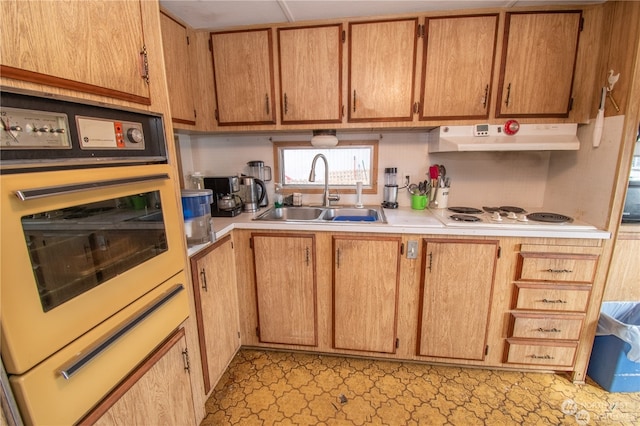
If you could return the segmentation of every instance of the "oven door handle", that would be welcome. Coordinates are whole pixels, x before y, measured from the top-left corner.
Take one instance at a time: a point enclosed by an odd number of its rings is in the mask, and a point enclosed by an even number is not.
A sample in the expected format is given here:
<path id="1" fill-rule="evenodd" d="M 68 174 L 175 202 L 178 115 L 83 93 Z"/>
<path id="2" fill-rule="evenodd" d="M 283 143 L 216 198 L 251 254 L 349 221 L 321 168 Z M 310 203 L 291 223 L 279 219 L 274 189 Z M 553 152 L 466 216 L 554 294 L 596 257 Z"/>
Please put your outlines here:
<path id="1" fill-rule="evenodd" d="M 142 308 L 128 320 L 115 330 L 101 339 L 97 343 L 81 352 L 58 369 L 58 373 L 63 377 L 68 380 L 88 363 L 142 321 L 185 289 L 184 284 L 176 284 L 176 285 L 150 302 Z"/>
<path id="2" fill-rule="evenodd" d="M 144 182 L 169 179 L 169 175 L 165 173 L 159 174 L 108 180 L 98 181 L 76 184 L 62 185 L 23 190 L 17 190 L 14 194 L 22 201 L 55 196 L 110 187 Z"/>

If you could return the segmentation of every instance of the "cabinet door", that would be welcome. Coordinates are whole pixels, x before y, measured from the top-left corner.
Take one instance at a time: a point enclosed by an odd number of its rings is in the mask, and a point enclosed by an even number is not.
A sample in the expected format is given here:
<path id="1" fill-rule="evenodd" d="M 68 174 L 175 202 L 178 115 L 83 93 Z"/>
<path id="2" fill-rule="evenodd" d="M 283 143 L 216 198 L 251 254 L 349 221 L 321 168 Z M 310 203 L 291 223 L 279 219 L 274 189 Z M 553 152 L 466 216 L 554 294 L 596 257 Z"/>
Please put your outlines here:
<path id="1" fill-rule="evenodd" d="M 395 353 L 400 256 L 401 239 L 397 238 L 378 238 L 339 236 L 333 236 L 334 263 L 333 272 L 334 319 L 334 348 L 391 353 Z"/>
<path id="2" fill-rule="evenodd" d="M 504 49 L 502 60 L 496 117 L 525 117 L 529 116 L 544 117 L 567 117 L 569 113 L 581 20 L 581 11 L 559 11 L 557 12 L 527 12 L 506 14 Z"/>
<path id="3" fill-rule="evenodd" d="M 488 15 L 484 16 L 471 16 L 436 18 L 426 19 L 426 26 L 425 54 L 423 60 L 423 84 L 421 100 L 421 119 L 447 119 L 488 118 L 489 112 L 490 96 L 498 26 L 498 15 Z"/>
<path id="4" fill-rule="evenodd" d="M 143 77 L 141 52 L 144 48 L 141 8 L 139 1 L 67 1 L 0 1 L 0 13 L 2 17 L 0 55 L 2 65 L 1 74 L 5 77 L 89 93 L 108 96 L 113 98 L 150 105 L 149 83 Z"/>
<path id="5" fill-rule="evenodd" d="M 226 236 L 207 250 L 191 260 L 192 280 L 194 288 L 194 294 L 202 367 L 204 378 L 205 393 L 206 395 L 219 379 L 240 346 L 239 329 L 239 319 L 234 256 L 232 241 L 230 236 Z"/>
<path id="6" fill-rule="evenodd" d="M 475 360 L 484 360 L 485 349 L 498 245 L 498 241 L 442 240 L 425 240 L 424 242 L 423 259 L 423 277 L 421 285 L 421 306 L 418 354 L 426 356 Z"/>
<path id="7" fill-rule="evenodd" d="M 252 240 L 254 259 L 259 335 L 260 342 L 313 346 L 317 346 L 317 330 L 315 264 L 315 237 L 311 235 L 279 234 L 252 234 Z"/>
<path id="8" fill-rule="evenodd" d="M 299 28 L 278 28 L 279 52 L 281 119 L 283 124 L 340 122 L 342 105 L 341 94 L 342 70 L 342 25 L 337 25 Z"/>
<path id="9" fill-rule="evenodd" d="M 275 124 L 273 66 L 272 33 L 271 29 L 239 31 L 218 33 L 211 33 L 214 76 L 217 105 L 217 118 L 219 125 L 268 124 Z"/>
<path id="10" fill-rule="evenodd" d="M 349 23 L 349 121 L 411 121 L 412 117 L 415 71 L 417 19 L 405 19 L 405 20 L 353 23 Z"/>
<path id="11" fill-rule="evenodd" d="M 188 355 L 184 329 L 179 329 L 142 364 L 104 399 L 95 409 L 79 422 L 80 425 L 122 425 L 133 424 L 166 425 L 176 424 L 193 425 L 195 421 L 188 366 L 186 359 Z"/>
<path id="12" fill-rule="evenodd" d="M 195 125 L 195 115 L 194 98 L 191 85 L 192 69 L 190 62 L 189 49 L 189 40 L 187 32 L 187 28 L 170 17 L 161 12 L 161 26 L 167 82 L 172 118 L 172 122 L 177 123 Z"/>

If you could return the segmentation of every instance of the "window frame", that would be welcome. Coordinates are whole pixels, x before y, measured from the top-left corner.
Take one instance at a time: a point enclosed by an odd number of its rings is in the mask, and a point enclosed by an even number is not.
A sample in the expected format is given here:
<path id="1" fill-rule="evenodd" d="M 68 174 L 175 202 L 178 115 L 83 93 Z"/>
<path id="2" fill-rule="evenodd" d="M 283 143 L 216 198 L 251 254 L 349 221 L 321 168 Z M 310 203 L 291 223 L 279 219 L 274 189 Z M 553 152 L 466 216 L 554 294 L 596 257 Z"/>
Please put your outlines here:
<path id="1" fill-rule="evenodd" d="M 378 140 L 348 140 L 339 142 L 338 147 L 356 146 L 368 147 L 372 147 L 371 182 L 371 187 L 365 186 L 362 191 L 363 194 L 378 194 L 378 155 L 379 153 Z M 273 141 L 274 173 L 274 182 L 280 182 L 281 178 L 281 161 L 283 160 L 281 153 L 281 148 L 297 148 L 320 149 L 312 146 L 309 141 Z M 323 188 L 313 187 L 287 186 L 283 186 L 284 193 L 297 192 L 305 194 L 320 194 L 324 192 Z M 355 185 L 347 187 L 338 187 L 329 185 L 331 192 L 335 192 L 343 194 L 355 194 L 356 190 Z M 332 149 L 330 148 L 319 148 L 322 149 Z"/>

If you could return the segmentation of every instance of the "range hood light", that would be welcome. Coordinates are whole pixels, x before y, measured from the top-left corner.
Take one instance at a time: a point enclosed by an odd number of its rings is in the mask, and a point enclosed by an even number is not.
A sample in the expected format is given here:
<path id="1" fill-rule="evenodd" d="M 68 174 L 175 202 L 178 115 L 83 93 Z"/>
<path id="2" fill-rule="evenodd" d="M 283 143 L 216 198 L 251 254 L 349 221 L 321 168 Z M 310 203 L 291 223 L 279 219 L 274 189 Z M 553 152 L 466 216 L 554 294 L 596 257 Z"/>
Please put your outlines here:
<path id="1" fill-rule="evenodd" d="M 315 147 L 322 147 L 324 148 L 337 146 L 338 140 L 335 129 L 327 129 L 325 130 L 313 130 L 313 136 L 311 140 L 311 145 Z"/>

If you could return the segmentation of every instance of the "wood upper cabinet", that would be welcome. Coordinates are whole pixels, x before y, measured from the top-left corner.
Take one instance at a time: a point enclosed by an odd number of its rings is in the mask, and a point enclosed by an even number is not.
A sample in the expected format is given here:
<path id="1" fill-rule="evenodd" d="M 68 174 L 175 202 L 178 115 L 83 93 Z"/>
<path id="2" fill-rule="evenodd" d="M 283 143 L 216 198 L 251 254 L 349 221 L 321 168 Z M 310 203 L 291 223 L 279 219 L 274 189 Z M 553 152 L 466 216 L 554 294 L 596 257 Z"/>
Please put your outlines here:
<path id="1" fill-rule="evenodd" d="M 188 353 L 184 329 L 179 329 L 171 336 L 84 418 L 77 424 L 84 425 L 169 424 L 196 424 L 190 382 L 188 363 Z"/>
<path id="2" fill-rule="evenodd" d="M 0 1 L 0 13 L 2 17 L 0 53 L 1 63 L 0 73 L 4 77 L 109 97 L 146 105 L 151 105 L 147 74 L 145 70 L 146 53 L 140 1 L 68 1 Z"/>
<path id="3" fill-rule="evenodd" d="M 334 334 L 334 348 L 389 353 L 395 353 L 398 300 L 401 239 L 396 237 L 372 237 L 343 236 L 335 235 L 333 239 L 333 253 L 334 257 L 333 278 L 334 316 L 333 320 Z"/>
<path id="4" fill-rule="evenodd" d="M 260 342 L 312 346 L 317 346 L 317 304 L 315 270 L 315 236 L 311 234 L 272 234 L 252 233 L 251 239 L 253 249 L 259 335 Z"/>
<path id="5" fill-rule="evenodd" d="M 497 103 L 496 117 L 568 117 L 572 98 L 572 89 L 582 15 L 581 11 L 557 11 L 553 12 L 522 12 L 506 14 L 505 31 L 501 69 Z"/>
<path id="6" fill-rule="evenodd" d="M 342 114 L 342 26 L 342 24 L 297 28 L 278 28 L 280 87 L 281 123 L 286 124 L 341 122 Z"/>
<path id="7" fill-rule="evenodd" d="M 211 40 L 216 98 L 217 106 L 216 115 L 219 125 L 275 124 L 275 109 L 273 67 L 272 29 L 257 29 L 226 32 L 210 33 Z"/>
<path id="8" fill-rule="evenodd" d="M 498 241 L 486 240 L 440 240 L 424 239 L 423 244 L 423 263 L 419 328 L 418 354 L 425 356 L 471 360 L 483 360 L 486 352 L 486 343 L 498 247 Z"/>
<path id="9" fill-rule="evenodd" d="M 428 18 L 425 25 L 425 37 L 423 62 L 420 119 L 424 120 L 437 119 L 455 119 L 488 118 L 498 26 L 498 14 L 490 15 Z"/>
<path id="10" fill-rule="evenodd" d="M 192 125 L 196 124 L 193 90 L 191 84 L 192 69 L 190 61 L 189 48 L 189 38 L 186 27 L 165 14 L 161 12 L 161 26 L 167 82 L 172 118 L 172 122 Z"/>
<path id="11" fill-rule="evenodd" d="M 412 19 L 349 23 L 349 51 L 348 118 L 350 122 L 367 121 L 411 121 L 413 117 L 414 89 L 417 37 L 417 17 Z"/>
<path id="12" fill-rule="evenodd" d="M 212 387 L 216 384 L 240 346 L 239 328 L 239 314 L 233 243 L 229 235 L 205 249 L 191 258 L 191 271 L 198 332 L 204 384 L 204 393 L 208 394 Z"/>

